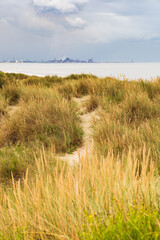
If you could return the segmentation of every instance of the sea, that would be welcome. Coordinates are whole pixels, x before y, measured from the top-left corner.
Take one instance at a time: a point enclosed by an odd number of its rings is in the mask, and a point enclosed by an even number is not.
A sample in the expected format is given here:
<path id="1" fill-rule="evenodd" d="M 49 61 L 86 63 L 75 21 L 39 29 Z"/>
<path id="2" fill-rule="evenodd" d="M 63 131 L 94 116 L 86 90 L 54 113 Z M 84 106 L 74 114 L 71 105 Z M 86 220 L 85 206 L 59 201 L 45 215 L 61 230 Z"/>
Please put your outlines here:
<path id="1" fill-rule="evenodd" d="M 71 74 L 81 74 L 83 73 L 88 74 L 92 74 L 102 78 L 108 76 L 115 77 L 122 80 L 124 79 L 133 80 L 143 79 L 144 80 L 154 80 L 158 77 L 160 77 L 160 63 L 0 63 L 0 71 L 11 73 L 23 73 L 29 75 L 44 76 L 48 75 L 52 76 L 55 75 L 63 77 L 67 76 Z"/>

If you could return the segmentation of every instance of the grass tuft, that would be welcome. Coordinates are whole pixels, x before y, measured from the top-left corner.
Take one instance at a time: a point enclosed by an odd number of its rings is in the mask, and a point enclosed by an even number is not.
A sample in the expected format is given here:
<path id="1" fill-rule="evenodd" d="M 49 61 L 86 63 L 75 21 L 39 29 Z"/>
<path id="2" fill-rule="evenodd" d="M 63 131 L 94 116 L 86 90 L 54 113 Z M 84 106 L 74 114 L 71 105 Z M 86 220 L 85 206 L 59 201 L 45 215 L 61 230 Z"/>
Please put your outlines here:
<path id="1" fill-rule="evenodd" d="M 22 100 L 19 104 L 17 109 L 16 114 L 12 114 L 10 117 L 5 116 L 0 131 L 0 146 L 14 144 L 39 142 L 39 144 L 43 144 L 48 147 L 50 144 L 54 144 L 57 152 L 63 152 L 70 151 L 81 143 L 82 139 L 82 131 L 79 124 L 79 120 L 76 114 L 76 110 L 73 104 L 62 98 L 58 95 L 56 95 L 47 99 L 42 97 L 39 100 L 35 101 L 35 99 L 29 99 L 26 103 Z"/>

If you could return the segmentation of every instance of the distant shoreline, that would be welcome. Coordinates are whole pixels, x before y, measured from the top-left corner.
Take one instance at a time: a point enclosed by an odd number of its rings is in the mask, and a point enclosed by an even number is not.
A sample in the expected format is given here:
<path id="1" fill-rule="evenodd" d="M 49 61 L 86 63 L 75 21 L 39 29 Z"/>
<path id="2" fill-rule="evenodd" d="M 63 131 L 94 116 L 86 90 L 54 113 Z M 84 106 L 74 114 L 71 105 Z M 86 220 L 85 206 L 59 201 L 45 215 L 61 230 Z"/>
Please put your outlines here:
<path id="1" fill-rule="evenodd" d="M 122 80 L 126 79 L 133 80 L 142 79 L 147 80 L 154 79 L 160 76 L 160 63 L 155 63 L 150 63 L 0 63 L 0 71 L 11 73 L 21 73 L 29 75 L 44 76 L 48 75 L 52 76 L 56 75 L 60 77 L 64 77 L 68 76 L 72 74 L 91 74 L 101 78 L 107 77 L 108 76 L 117 78 Z"/>
<path id="2" fill-rule="evenodd" d="M 15 64 L 29 64 L 27 63 L 32 64 L 151 64 L 160 63 L 160 61 L 150 62 L 134 62 L 130 61 L 126 62 L 128 61 L 120 62 L 117 61 L 113 62 L 115 61 L 111 62 L 113 61 L 107 62 L 108 61 L 104 62 L 97 62 L 99 61 L 95 62 L 97 61 L 91 62 L 84 61 L 80 62 L 55 62 L 45 61 L 47 62 L 43 61 L 45 62 L 37 61 L 26 61 L 22 62 L 18 61 L 17 62 L 7 61 L 0 61 L 0 64 L 6 64 L 4 63 L 10 64 L 8 63 Z"/>

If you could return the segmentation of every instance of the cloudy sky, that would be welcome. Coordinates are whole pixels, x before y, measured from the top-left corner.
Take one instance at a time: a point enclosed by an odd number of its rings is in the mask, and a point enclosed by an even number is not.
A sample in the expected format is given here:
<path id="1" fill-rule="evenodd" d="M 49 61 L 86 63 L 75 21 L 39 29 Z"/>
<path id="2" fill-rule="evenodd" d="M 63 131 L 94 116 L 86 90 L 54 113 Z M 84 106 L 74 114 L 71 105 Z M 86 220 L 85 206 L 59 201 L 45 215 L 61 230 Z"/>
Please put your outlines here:
<path id="1" fill-rule="evenodd" d="M 92 58 L 96 61 L 132 61 L 160 61 L 160 0 L 0 0 L 0 60 L 9 59 L 25 59 L 36 60 L 44 59 L 42 60 L 64 57 L 68 57 L 84 59 Z"/>

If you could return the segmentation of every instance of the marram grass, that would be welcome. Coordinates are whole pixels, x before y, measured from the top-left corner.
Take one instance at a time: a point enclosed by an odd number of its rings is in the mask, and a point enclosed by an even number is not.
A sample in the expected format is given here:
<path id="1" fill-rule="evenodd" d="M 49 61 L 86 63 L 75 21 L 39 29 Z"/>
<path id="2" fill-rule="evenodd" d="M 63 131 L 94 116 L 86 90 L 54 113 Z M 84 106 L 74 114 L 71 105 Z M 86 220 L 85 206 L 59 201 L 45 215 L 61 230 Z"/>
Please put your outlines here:
<path id="1" fill-rule="evenodd" d="M 23 74 L 5 73 L 0 72 L 0 202 L 0 240 L 43 240 L 47 239 L 98 240 L 147 240 L 160 240 L 160 234 L 160 106 L 160 79 L 158 78 L 153 81 L 122 81 L 109 77 L 101 79 L 91 75 L 71 75 L 65 78 L 47 76 L 43 77 L 29 76 Z M 79 163 L 71 166 L 59 159 L 53 152 L 60 153 L 65 152 L 70 153 L 83 144 L 83 132 L 81 127 L 78 106 L 72 101 L 72 97 L 82 97 L 88 94 L 85 113 L 88 113 L 97 109 L 97 118 L 93 119 L 93 151 L 80 159 Z"/>
<path id="2" fill-rule="evenodd" d="M 160 210 L 159 206 L 160 196 L 160 179 L 158 175 L 154 164 L 150 159 L 149 153 L 143 149 L 143 161 L 140 165 L 136 157 L 136 152 L 129 151 L 127 159 L 120 159 L 109 153 L 106 158 L 99 158 L 94 153 L 81 159 L 78 165 L 74 166 L 67 165 L 63 162 L 57 161 L 57 165 L 52 165 L 52 161 L 48 161 L 44 151 L 41 157 L 35 160 L 37 168 L 35 177 L 32 180 L 28 178 L 28 170 L 23 180 L 16 182 L 12 179 L 13 187 L 5 191 L 1 187 L 0 210 L 0 239 L 88 239 L 160 239 Z"/>

